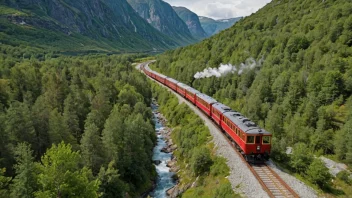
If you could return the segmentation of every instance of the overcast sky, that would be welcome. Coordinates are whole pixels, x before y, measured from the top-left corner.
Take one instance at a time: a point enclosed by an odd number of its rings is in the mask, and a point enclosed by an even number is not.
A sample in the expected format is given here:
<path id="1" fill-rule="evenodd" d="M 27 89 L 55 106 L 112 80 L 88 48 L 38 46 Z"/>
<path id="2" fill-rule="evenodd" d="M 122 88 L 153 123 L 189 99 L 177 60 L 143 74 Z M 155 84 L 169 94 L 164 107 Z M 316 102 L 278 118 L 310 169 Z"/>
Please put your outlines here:
<path id="1" fill-rule="evenodd" d="M 247 16 L 255 12 L 264 6 L 272 0 L 163 0 L 174 6 L 182 6 L 187 8 L 194 12 L 200 16 L 205 16 L 210 17 L 216 19 L 223 19 L 236 17 L 243 16 Z"/>

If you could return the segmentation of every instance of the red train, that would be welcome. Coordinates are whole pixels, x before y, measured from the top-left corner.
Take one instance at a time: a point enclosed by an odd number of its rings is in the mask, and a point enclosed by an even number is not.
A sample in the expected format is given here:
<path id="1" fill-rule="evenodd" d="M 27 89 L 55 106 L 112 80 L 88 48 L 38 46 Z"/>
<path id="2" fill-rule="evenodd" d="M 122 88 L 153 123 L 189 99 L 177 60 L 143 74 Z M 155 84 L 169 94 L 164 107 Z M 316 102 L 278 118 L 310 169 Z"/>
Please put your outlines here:
<path id="1" fill-rule="evenodd" d="M 272 134 L 259 127 L 253 122 L 239 113 L 233 110 L 229 107 L 204 94 L 189 86 L 151 70 L 146 63 L 141 68 L 145 74 L 170 88 L 187 99 L 199 108 L 213 120 L 219 127 L 223 129 L 226 134 L 241 152 L 245 156 L 252 156 L 268 158 L 271 150 L 271 142 Z"/>

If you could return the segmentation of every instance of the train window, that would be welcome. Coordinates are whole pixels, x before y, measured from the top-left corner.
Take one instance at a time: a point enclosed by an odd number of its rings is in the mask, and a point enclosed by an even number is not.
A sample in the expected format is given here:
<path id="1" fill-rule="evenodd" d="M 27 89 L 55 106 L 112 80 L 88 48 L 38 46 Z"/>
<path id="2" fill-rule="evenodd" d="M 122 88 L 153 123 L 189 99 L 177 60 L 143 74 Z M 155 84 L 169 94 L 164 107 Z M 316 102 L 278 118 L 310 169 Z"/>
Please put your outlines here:
<path id="1" fill-rule="evenodd" d="M 263 138 L 263 144 L 270 144 L 270 136 L 263 136 L 262 140 Z"/>
<path id="2" fill-rule="evenodd" d="M 245 143 L 250 144 L 254 144 L 254 138 L 255 140 L 254 136 L 247 136 L 247 142 Z"/>
<path id="3" fill-rule="evenodd" d="M 260 144 L 260 136 L 256 136 L 256 144 Z"/>
<path id="4" fill-rule="evenodd" d="M 239 131 L 237 127 L 236 129 L 236 133 L 238 136 Z"/>

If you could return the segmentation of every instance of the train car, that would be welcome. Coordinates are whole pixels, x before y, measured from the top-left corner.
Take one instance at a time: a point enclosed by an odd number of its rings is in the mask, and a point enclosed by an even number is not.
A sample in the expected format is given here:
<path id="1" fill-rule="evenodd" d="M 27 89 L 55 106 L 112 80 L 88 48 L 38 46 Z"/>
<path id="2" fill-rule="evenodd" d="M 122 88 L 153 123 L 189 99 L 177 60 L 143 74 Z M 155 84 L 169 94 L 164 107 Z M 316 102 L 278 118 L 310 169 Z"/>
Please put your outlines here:
<path id="1" fill-rule="evenodd" d="M 201 94 L 202 93 L 197 90 L 191 87 L 187 89 L 186 90 L 186 98 L 194 104 L 196 104 L 196 96 L 197 94 Z"/>
<path id="2" fill-rule="evenodd" d="M 166 78 L 165 83 L 165 85 L 169 87 L 175 91 L 177 92 L 177 85 L 179 82 L 171 78 Z"/>
<path id="3" fill-rule="evenodd" d="M 152 72 L 149 67 L 148 67 L 145 65 L 143 65 L 142 68 L 143 72 L 149 76 L 151 76 L 151 72 Z"/>
<path id="4" fill-rule="evenodd" d="M 156 76 L 155 79 L 160 82 L 160 83 L 165 84 L 166 77 L 167 79 L 168 77 L 159 73 L 155 72 Z"/>
<path id="5" fill-rule="evenodd" d="M 211 113 L 212 105 L 217 102 L 216 100 L 206 95 L 201 93 L 202 94 L 196 94 L 196 106 L 203 110 L 207 115 L 211 117 Z"/>
<path id="6" fill-rule="evenodd" d="M 150 77 L 154 79 L 156 78 L 156 75 L 154 71 L 151 71 L 150 73 Z"/>
<path id="7" fill-rule="evenodd" d="M 259 155 L 263 155 L 263 157 L 268 157 L 271 151 L 271 141 L 272 135 L 268 132 L 263 129 L 259 128 L 255 123 L 244 117 L 238 112 L 225 112 L 223 118 L 222 123 L 222 127 L 227 134 L 234 140 L 241 150 L 243 155 L 247 156 L 252 155 L 258 156 Z"/>
<path id="8" fill-rule="evenodd" d="M 223 118 L 223 114 L 226 112 L 234 112 L 231 108 L 221 103 L 216 103 L 212 105 L 212 109 L 211 112 L 212 110 L 211 116 L 212 114 L 212 118 L 220 127 L 222 123 L 221 122 Z"/>
<path id="9" fill-rule="evenodd" d="M 182 83 L 178 83 L 177 86 L 177 91 L 181 96 L 186 97 L 186 90 L 190 88 L 189 86 Z"/>

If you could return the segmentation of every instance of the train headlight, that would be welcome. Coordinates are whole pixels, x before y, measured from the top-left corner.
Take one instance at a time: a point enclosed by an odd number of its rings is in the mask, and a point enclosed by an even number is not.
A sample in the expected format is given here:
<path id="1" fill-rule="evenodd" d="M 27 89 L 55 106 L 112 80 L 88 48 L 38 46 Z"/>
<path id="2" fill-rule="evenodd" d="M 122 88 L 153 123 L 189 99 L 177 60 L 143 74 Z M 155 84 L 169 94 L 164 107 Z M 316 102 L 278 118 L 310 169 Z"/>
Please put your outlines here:
<path id="1" fill-rule="evenodd" d="M 257 146 L 257 151 L 260 151 L 260 146 Z"/>

